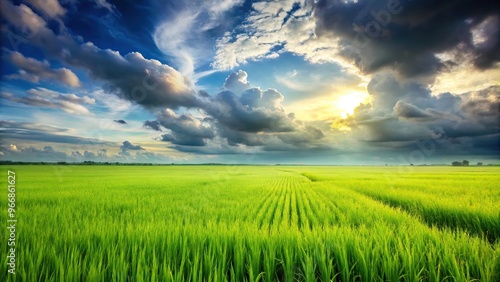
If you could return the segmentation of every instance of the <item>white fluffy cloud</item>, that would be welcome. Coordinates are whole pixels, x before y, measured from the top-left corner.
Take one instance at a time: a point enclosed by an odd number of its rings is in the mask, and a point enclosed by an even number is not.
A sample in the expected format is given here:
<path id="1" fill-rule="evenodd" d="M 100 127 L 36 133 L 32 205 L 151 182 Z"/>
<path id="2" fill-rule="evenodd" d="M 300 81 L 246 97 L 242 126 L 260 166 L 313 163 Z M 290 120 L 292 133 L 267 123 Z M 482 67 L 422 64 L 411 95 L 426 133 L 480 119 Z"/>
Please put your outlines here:
<path id="1" fill-rule="evenodd" d="M 332 62 L 344 62 L 335 56 L 337 46 L 336 42 L 330 38 L 318 38 L 315 33 L 316 23 L 312 16 L 313 8 L 310 1 L 301 1 L 289 0 L 272 2 L 263 1 L 252 4 L 253 10 L 241 26 L 236 30 L 244 30 L 244 33 L 236 32 L 228 32 L 217 41 L 215 58 L 212 64 L 214 68 L 222 70 L 234 68 L 252 61 L 279 57 L 281 52 L 291 52 L 302 56 L 313 63 Z"/>

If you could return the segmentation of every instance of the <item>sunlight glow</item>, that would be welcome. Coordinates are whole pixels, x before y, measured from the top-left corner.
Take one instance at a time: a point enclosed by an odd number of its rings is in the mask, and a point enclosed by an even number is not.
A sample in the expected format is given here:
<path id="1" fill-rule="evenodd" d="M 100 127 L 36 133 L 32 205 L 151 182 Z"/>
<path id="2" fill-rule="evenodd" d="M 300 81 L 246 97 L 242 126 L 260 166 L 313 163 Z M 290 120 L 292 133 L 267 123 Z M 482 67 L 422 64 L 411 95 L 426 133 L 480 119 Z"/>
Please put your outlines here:
<path id="1" fill-rule="evenodd" d="M 345 94 L 338 97 L 333 101 L 333 106 L 336 111 L 340 114 L 342 118 L 346 118 L 348 115 L 352 115 L 354 113 L 354 109 L 360 104 L 367 100 L 369 95 L 367 93 L 359 92 L 352 92 Z"/>

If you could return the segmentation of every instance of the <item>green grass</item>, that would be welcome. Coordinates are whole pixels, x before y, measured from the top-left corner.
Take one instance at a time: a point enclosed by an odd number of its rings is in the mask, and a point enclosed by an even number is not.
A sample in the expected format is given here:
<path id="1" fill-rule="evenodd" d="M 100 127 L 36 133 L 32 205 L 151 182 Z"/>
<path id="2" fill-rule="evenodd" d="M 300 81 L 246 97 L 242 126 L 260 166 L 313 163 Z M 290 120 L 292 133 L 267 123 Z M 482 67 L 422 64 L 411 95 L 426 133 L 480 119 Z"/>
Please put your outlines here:
<path id="1" fill-rule="evenodd" d="M 403 170 L 393 167 L 172 166 L 1 166 L 2 186 L 6 187 L 6 169 L 15 170 L 17 178 L 17 265 L 15 277 L 7 274 L 6 257 L 8 232 L 3 233 L 2 259 L 0 281 L 500 281 L 500 169 L 493 167 L 416 167 Z M 1 220 L 7 226 L 7 191 L 3 188 Z"/>

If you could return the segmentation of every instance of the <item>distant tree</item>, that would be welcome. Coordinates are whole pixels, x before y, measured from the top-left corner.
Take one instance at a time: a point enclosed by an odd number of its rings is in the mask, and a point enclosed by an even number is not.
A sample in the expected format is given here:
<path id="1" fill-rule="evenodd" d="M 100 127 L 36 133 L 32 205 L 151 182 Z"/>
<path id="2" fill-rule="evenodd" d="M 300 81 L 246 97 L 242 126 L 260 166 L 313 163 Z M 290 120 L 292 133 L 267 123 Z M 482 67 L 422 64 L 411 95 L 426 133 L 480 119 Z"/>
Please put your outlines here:
<path id="1" fill-rule="evenodd" d="M 414 166 L 411 162 L 410 166 Z"/>
<path id="2" fill-rule="evenodd" d="M 463 166 L 468 166 L 469 165 L 469 161 L 465 160 L 462 161 Z"/>
<path id="3" fill-rule="evenodd" d="M 454 161 L 453 163 L 452 161 L 452 166 L 462 166 L 463 164 L 463 163 L 458 161 Z"/>
<path id="4" fill-rule="evenodd" d="M 482 166 L 484 164 L 482 162 L 478 162 L 477 165 L 478 166 Z"/>

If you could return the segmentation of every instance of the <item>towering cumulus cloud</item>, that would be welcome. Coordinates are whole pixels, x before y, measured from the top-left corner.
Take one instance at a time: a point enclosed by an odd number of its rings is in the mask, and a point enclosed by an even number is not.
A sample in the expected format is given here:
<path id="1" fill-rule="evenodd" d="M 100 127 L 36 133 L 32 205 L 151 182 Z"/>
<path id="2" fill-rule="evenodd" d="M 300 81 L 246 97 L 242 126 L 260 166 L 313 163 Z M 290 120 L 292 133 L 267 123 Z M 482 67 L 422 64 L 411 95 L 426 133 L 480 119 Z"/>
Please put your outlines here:
<path id="1" fill-rule="evenodd" d="M 471 60 L 478 69 L 493 67 L 500 59 L 500 45 L 499 30 L 500 4 L 496 1 L 481 0 L 477 1 L 448 1 L 440 2 L 425 0 L 385 0 L 381 1 L 369 0 L 350 1 L 320 0 L 315 4 L 314 13 L 316 20 L 316 33 L 321 37 L 330 37 L 338 39 L 340 54 L 353 62 L 364 72 L 371 73 L 386 67 L 395 68 L 402 76 L 409 77 L 421 75 L 431 75 L 458 62 L 449 62 L 441 55 L 445 52 L 460 52 L 460 61 Z"/>
<path id="2" fill-rule="evenodd" d="M 320 141 L 325 135 L 320 128 L 296 119 L 293 113 L 287 113 L 283 106 L 284 96 L 275 89 L 262 90 L 257 87 L 253 87 L 247 80 L 248 74 L 244 71 L 240 70 L 229 75 L 224 84 L 224 90 L 213 96 L 205 97 L 198 114 L 178 114 L 168 108 L 158 114 L 156 121 L 146 121 L 143 126 L 156 130 L 160 130 L 159 124 L 167 129 L 168 133 L 162 135 L 160 139 L 172 143 L 178 150 L 191 151 L 190 146 L 203 147 L 207 150 L 199 149 L 195 151 L 210 153 L 214 142 L 221 142 L 227 145 L 226 149 L 218 149 L 216 153 L 230 152 L 237 148 L 254 147 L 261 150 L 301 150 L 305 148 L 328 148 L 328 145 Z"/>

